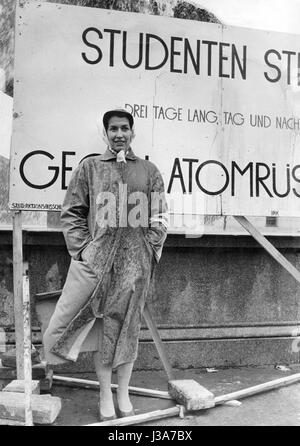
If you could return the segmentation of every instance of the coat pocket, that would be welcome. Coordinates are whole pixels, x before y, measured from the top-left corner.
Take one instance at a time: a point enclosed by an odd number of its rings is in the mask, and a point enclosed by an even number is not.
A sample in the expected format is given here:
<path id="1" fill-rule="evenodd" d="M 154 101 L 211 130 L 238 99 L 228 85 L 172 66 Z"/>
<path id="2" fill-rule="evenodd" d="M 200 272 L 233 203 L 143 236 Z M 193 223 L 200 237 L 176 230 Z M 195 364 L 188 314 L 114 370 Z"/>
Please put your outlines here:
<path id="1" fill-rule="evenodd" d="M 93 261 L 94 257 L 93 252 L 94 252 L 93 245 L 93 241 L 91 241 L 83 250 L 81 253 L 81 257 L 80 262 L 81 262 L 88 266 L 95 275 L 96 275 L 96 272 L 94 266 L 93 268 L 94 263 Z"/>
<path id="2" fill-rule="evenodd" d="M 82 251 L 80 256 L 82 261 L 87 261 L 89 257 L 89 250 L 91 246 L 92 242 L 91 240 L 85 247 Z"/>
<path id="3" fill-rule="evenodd" d="M 154 253 L 153 248 L 147 238 L 147 234 L 148 232 L 146 228 L 142 228 L 143 235 L 143 239 L 148 251 L 149 251 L 149 253 L 153 256 Z"/>

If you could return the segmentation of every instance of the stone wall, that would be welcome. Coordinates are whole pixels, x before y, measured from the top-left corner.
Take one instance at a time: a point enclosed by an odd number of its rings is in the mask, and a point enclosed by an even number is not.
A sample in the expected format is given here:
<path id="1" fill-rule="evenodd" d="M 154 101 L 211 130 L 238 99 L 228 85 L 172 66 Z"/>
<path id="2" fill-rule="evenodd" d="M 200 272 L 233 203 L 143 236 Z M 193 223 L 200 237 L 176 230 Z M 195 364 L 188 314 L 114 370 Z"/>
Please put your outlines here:
<path id="1" fill-rule="evenodd" d="M 182 236 L 170 235 L 167 240 L 161 261 L 156 270 L 153 292 L 148 301 L 151 310 L 174 366 L 181 368 L 192 367 L 215 367 L 256 365 L 299 362 L 300 357 L 295 340 L 299 333 L 300 319 L 299 284 L 248 236 L 204 236 L 198 239 L 187 239 Z M 35 311 L 35 294 L 62 289 L 70 262 L 61 232 L 46 233 L 24 232 L 24 256 L 29 262 L 30 288 L 32 311 L 33 341 L 38 347 L 41 343 L 39 324 Z M 7 348 L 13 345 L 13 297 L 11 232 L 0 233 L 0 327 L 6 331 Z M 162 368 L 148 329 L 143 325 L 140 337 L 140 348 L 136 368 Z M 300 270 L 300 241 L 292 237 L 272 237 L 270 241 Z M 93 371 L 92 359 L 83 355 L 80 362 L 60 369 L 70 371 Z"/>

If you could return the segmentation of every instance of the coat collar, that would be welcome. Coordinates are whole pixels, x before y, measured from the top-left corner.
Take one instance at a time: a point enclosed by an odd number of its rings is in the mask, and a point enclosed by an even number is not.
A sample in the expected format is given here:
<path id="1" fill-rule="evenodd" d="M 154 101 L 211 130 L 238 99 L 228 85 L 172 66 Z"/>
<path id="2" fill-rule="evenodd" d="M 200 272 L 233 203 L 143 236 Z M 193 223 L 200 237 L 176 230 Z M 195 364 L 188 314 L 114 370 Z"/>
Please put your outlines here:
<path id="1" fill-rule="evenodd" d="M 116 156 L 108 149 L 106 149 L 105 153 L 100 155 L 100 160 L 103 161 L 107 161 L 116 159 Z M 128 152 L 126 156 L 126 160 L 128 159 L 134 161 L 138 158 L 137 157 L 132 150 L 131 147 L 130 147 Z"/>

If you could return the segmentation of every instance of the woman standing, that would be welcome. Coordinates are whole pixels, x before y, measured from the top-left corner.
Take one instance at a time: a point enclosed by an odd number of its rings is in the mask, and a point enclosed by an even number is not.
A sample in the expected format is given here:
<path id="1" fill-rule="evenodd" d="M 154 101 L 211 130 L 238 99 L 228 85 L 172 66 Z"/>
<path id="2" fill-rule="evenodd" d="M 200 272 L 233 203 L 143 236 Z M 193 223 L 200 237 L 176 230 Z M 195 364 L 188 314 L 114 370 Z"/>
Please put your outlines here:
<path id="1" fill-rule="evenodd" d="M 144 304 L 149 288 L 155 263 L 159 261 L 167 233 L 168 219 L 163 180 L 159 171 L 154 164 L 135 155 L 130 147 L 134 134 L 134 117 L 123 108 L 107 111 L 103 116 L 104 136 L 107 143 L 107 151 L 102 155 L 87 157 L 73 173 L 62 208 L 61 220 L 67 247 L 71 257 L 71 264 L 63 291 L 44 336 L 45 357 L 48 363 L 56 364 L 66 360 L 76 361 L 80 351 L 93 351 L 95 367 L 100 386 L 100 401 L 99 406 L 100 420 L 108 420 L 120 416 L 128 416 L 134 413 L 129 397 L 128 388 L 134 362 L 137 356 L 138 340 Z M 118 385 L 117 398 L 118 408 L 114 407 L 111 389 L 112 369 L 117 369 Z"/>

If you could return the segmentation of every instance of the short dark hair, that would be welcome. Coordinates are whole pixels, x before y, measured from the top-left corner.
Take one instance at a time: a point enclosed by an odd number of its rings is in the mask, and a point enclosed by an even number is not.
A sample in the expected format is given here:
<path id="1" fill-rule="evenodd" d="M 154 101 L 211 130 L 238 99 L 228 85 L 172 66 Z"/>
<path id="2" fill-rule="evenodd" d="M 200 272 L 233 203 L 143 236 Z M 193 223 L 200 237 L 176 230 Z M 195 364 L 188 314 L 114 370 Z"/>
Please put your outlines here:
<path id="1" fill-rule="evenodd" d="M 129 120 L 130 128 L 132 129 L 134 122 L 133 116 L 126 110 L 124 109 L 113 109 L 115 110 L 110 110 L 104 113 L 103 118 L 103 124 L 106 131 L 107 131 L 110 118 L 114 116 L 121 117 L 125 117 Z"/>

